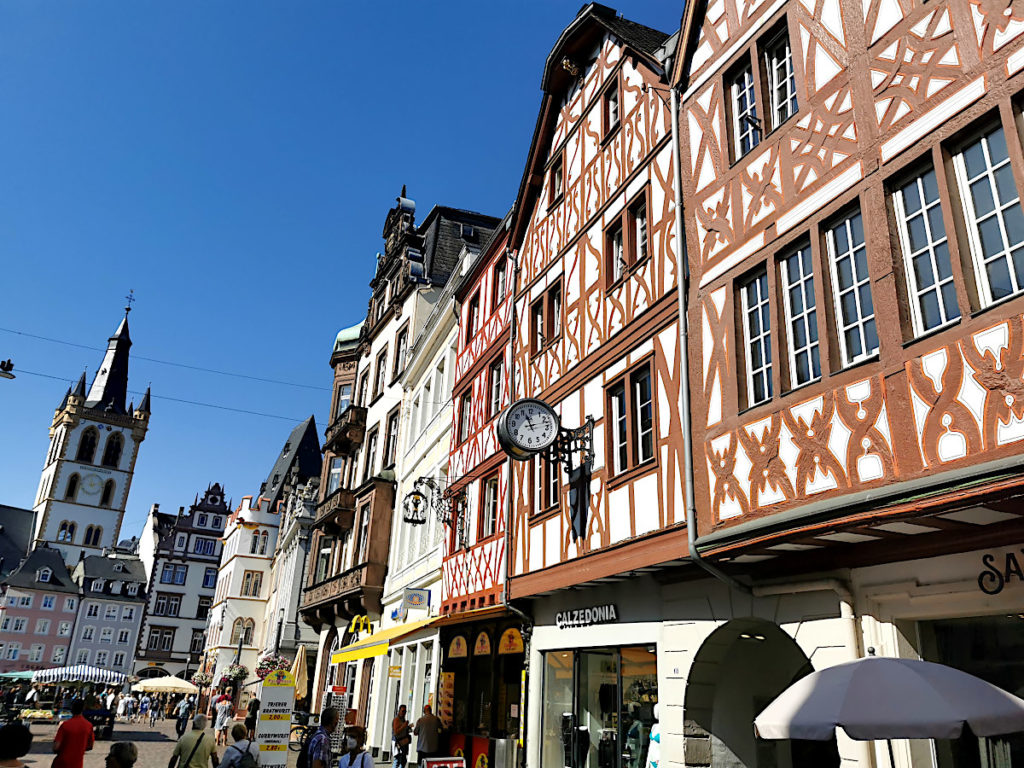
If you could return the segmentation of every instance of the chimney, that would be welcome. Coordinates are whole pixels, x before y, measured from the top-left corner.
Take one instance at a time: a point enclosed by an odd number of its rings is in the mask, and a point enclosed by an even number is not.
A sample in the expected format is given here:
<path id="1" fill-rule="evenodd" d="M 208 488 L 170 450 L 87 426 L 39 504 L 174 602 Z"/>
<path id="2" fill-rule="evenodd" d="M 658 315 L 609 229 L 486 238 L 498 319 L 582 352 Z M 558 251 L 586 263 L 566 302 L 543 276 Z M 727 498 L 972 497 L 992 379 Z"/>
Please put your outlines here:
<path id="1" fill-rule="evenodd" d="M 159 512 L 159 503 L 153 503 L 151 506 L 150 514 L 153 515 Z"/>
<path id="2" fill-rule="evenodd" d="M 184 515 L 185 507 L 183 506 L 179 506 L 178 515 L 179 517 Z"/>

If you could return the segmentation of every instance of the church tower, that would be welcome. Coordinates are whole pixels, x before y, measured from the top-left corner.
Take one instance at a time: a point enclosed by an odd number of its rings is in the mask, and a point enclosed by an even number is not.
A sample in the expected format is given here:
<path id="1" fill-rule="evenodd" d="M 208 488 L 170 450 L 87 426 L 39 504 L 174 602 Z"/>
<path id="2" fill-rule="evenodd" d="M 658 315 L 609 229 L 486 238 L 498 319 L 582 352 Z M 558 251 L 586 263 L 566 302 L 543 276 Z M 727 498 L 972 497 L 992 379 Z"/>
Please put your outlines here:
<path id="1" fill-rule="evenodd" d="M 87 392 L 84 372 L 73 391 L 70 387 L 56 410 L 49 432 L 51 440 L 33 510 L 35 515 L 33 547 L 45 542 L 61 551 L 66 562 L 74 564 L 84 555 L 100 554 L 102 549 L 117 544 L 139 447 L 147 432 L 150 415 L 150 393 L 148 388 L 139 406 L 126 405 L 130 340 L 128 322 L 129 305 L 122 321 L 109 341 L 103 360 Z"/>

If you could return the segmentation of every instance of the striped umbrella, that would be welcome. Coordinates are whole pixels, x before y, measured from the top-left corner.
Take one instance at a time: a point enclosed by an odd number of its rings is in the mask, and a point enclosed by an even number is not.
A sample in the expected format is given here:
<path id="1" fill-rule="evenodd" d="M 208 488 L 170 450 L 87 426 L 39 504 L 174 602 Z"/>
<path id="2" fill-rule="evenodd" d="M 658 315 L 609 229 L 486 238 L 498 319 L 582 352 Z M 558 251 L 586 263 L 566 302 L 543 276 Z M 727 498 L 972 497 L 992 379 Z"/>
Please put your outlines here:
<path id="1" fill-rule="evenodd" d="M 107 684 L 124 684 L 127 675 L 107 669 L 100 668 L 83 664 L 76 665 L 40 670 L 34 673 L 32 677 L 33 682 L 47 684 L 59 683 L 80 682 Z"/>

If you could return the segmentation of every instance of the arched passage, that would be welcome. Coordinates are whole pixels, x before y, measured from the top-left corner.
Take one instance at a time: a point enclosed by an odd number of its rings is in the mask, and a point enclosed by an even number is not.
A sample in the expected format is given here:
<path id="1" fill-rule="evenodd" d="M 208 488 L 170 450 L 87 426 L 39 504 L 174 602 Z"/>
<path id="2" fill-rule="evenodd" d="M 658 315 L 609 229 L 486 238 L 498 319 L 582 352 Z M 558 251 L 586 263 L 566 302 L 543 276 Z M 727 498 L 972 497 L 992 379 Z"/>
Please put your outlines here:
<path id="1" fill-rule="evenodd" d="M 684 764 L 690 768 L 766 768 L 800 768 L 813 765 L 817 768 L 839 766 L 840 760 L 835 739 L 825 742 L 760 740 L 754 736 L 753 719 L 792 683 L 813 671 L 811 663 L 794 640 L 774 623 L 756 617 L 730 620 L 706 638 L 694 659 L 687 682 L 684 712 L 687 738 Z"/>

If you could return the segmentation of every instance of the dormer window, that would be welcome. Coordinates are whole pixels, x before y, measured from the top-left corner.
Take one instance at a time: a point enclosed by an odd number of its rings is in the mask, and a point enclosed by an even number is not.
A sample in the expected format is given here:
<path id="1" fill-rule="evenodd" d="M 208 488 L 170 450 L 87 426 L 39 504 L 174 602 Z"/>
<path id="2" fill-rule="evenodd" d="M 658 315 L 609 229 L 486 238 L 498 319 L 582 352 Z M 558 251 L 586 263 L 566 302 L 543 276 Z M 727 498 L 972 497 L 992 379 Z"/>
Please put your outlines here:
<path id="1" fill-rule="evenodd" d="M 37 571 L 36 578 L 36 582 L 46 583 L 50 583 L 52 576 L 52 570 L 48 568 L 42 568 Z"/>
<path id="2" fill-rule="evenodd" d="M 204 514 L 200 514 L 198 518 L 198 527 L 207 527 L 208 523 L 208 515 Z"/>
<path id="3" fill-rule="evenodd" d="M 131 596 L 136 596 L 138 592 L 139 585 L 136 583 L 131 583 L 127 585 L 127 594 Z"/>
<path id="4" fill-rule="evenodd" d="M 111 594 L 120 594 L 122 590 L 123 583 L 120 581 L 113 581 L 111 584 Z"/>
<path id="5" fill-rule="evenodd" d="M 214 515 L 212 520 L 213 528 L 218 529 L 222 528 L 222 518 L 218 515 Z"/>
<path id="6" fill-rule="evenodd" d="M 177 549 L 182 549 L 185 547 L 186 539 L 185 535 L 179 535 L 177 538 L 176 545 L 175 545 Z"/>
<path id="7" fill-rule="evenodd" d="M 121 563 L 115 563 L 113 567 L 114 572 L 123 572 L 124 568 L 123 564 Z"/>
<path id="8" fill-rule="evenodd" d="M 105 583 L 104 579 L 95 579 L 92 584 L 92 591 L 97 592 L 102 592 L 104 587 Z"/>

